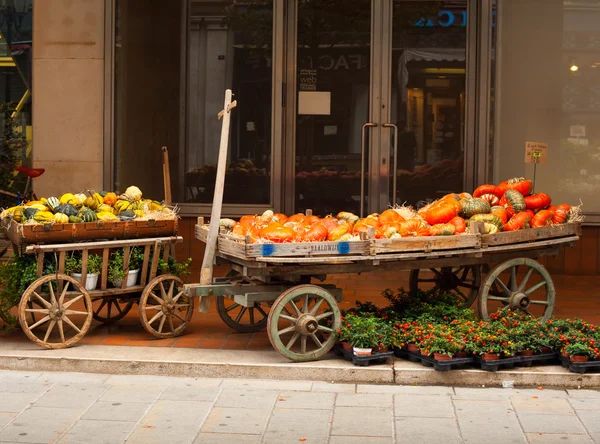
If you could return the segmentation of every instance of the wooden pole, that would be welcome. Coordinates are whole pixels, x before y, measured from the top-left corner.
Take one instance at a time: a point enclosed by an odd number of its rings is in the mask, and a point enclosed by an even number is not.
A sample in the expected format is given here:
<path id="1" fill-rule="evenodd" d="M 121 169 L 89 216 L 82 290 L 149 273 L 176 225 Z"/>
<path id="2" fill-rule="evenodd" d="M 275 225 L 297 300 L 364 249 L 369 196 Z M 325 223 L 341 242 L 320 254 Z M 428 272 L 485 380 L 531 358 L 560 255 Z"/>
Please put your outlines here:
<path id="1" fill-rule="evenodd" d="M 208 285 L 212 284 L 213 272 L 213 266 L 216 252 L 216 248 L 219 232 L 219 226 L 221 215 L 223 198 L 229 135 L 230 125 L 230 114 L 232 109 L 236 106 L 236 102 L 232 102 L 232 91 L 227 89 L 225 93 L 224 108 L 219 114 L 219 118 L 223 119 L 217 167 L 216 180 L 208 236 L 207 235 L 206 247 L 201 270 L 200 285 Z M 199 312 L 208 312 L 210 300 L 205 297 L 201 297 L 199 305 Z"/>
<path id="2" fill-rule="evenodd" d="M 164 188 L 164 192 L 165 204 L 169 206 L 172 205 L 171 186 L 170 173 L 168 152 L 168 148 L 165 146 L 162 147 L 163 157 L 163 170 Z"/>

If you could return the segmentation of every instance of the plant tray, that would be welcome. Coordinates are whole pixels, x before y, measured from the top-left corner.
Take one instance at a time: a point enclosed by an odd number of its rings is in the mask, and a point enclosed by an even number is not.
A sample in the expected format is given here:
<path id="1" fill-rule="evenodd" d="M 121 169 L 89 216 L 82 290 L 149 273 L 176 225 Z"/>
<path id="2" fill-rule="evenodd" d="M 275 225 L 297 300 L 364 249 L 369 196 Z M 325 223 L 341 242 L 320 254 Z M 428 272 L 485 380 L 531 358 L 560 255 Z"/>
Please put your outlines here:
<path id="1" fill-rule="evenodd" d="M 373 353 L 368 356 L 358 356 L 354 355 L 353 351 L 344 350 L 342 347 L 338 346 L 335 349 L 335 354 L 342 357 L 347 361 L 351 361 L 354 365 L 361 366 L 368 366 L 372 364 L 385 364 L 388 358 L 393 356 L 394 352 L 390 351 L 386 352 L 381 352 Z"/>
<path id="2" fill-rule="evenodd" d="M 409 360 L 412 362 L 421 362 L 421 364 L 427 367 L 432 367 L 437 371 L 447 371 L 464 367 L 474 363 L 474 357 L 458 358 L 454 358 L 450 360 L 437 360 L 432 357 L 422 355 L 418 352 L 414 352 L 403 349 L 395 348 L 394 351 L 395 356 Z"/>
<path id="3" fill-rule="evenodd" d="M 546 353 L 529 356 L 518 356 L 521 360 L 515 365 L 523 367 L 529 367 L 541 365 L 551 365 L 557 363 L 558 356 L 556 353 L 550 352 L 551 353 Z"/>
<path id="4" fill-rule="evenodd" d="M 514 367 L 521 362 L 523 357 L 519 356 L 516 356 L 508 358 L 502 358 L 498 360 L 484 360 L 479 356 L 475 356 L 475 361 L 478 366 L 483 370 L 488 371 L 495 372 L 501 368 L 506 368 L 510 369 Z"/>
<path id="5" fill-rule="evenodd" d="M 567 368 L 571 372 L 580 374 L 584 374 L 590 372 L 600 372 L 600 361 L 576 362 L 571 362 L 570 359 L 566 358 L 562 356 L 558 356 L 563 367 Z"/>
<path id="6" fill-rule="evenodd" d="M 106 222 L 101 221 L 84 223 L 50 224 L 24 225 L 10 221 L 1 225 L 6 236 L 12 243 L 17 245 L 47 243 L 58 243 L 75 242 L 85 240 L 115 240 L 175 236 L 178 231 L 178 219 L 168 220 L 141 220 Z"/>

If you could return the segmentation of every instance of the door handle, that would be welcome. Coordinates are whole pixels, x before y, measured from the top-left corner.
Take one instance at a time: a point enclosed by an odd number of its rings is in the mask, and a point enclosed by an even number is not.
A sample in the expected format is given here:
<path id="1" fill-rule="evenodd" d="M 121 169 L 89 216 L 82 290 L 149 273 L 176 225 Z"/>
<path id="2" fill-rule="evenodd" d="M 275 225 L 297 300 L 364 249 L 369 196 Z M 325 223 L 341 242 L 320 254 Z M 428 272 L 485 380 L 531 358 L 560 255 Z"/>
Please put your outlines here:
<path id="1" fill-rule="evenodd" d="M 388 128 L 394 128 L 394 146 L 393 150 L 394 154 L 393 179 L 393 205 L 396 205 L 397 185 L 397 167 L 398 159 L 397 161 L 398 149 L 398 127 L 394 124 L 386 123 L 381 126 Z"/>
<path id="2" fill-rule="evenodd" d="M 368 122 L 362 126 L 361 135 L 362 139 L 361 144 L 361 174 L 360 179 L 361 179 L 360 212 L 360 217 L 363 218 L 364 216 L 364 209 L 365 187 L 364 177 L 365 173 L 365 134 L 367 128 L 379 126 L 376 123 Z"/>

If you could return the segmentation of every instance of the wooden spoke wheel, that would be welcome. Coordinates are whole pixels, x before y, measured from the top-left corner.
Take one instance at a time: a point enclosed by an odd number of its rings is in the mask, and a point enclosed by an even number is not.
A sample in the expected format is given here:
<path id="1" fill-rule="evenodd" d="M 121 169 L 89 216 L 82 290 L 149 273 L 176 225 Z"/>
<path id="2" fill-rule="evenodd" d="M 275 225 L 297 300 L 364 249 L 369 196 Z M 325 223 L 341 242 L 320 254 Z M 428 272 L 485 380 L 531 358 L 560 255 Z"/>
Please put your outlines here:
<path id="1" fill-rule="evenodd" d="M 490 314 L 499 310 L 521 310 L 546 322 L 551 317 L 555 303 L 555 289 L 551 277 L 545 268 L 535 260 L 527 258 L 519 258 L 506 261 L 495 267 L 486 278 L 479 296 L 478 308 L 481 319 L 488 320 Z"/>
<path id="2" fill-rule="evenodd" d="M 327 354 L 333 347 L 337 337 L 336 332 L 341 324 L 341 314 L 335 298 L 326 290 L 316 285 L 300 285 L 283 292 L 273 304 L 269 313 L 267 330 L 270 341 L 274 348 L 282 355 L 294 361 L 307 361 L 316 360 Z"/>
<path id="3" fill-rule="evenodd" d="M 92 320 L 92 302 L 89 295 L 81 283 L 69 276 L 62 274 L 54 274 L 39 278 L 30 285 L 23 294 L 18 307 L 18 319 L 23 330 L 29 339 L 45 348 L 56 349 L 69 347 L 78 342 L 89 330 Z"/>
<path id="4" fill-rule="evenodd" d="M 93 308 L 93 319 L 106 324 L 111 324 L 120 320 L 126 316 L 133 306 L 135 300 L 123 299 L 122 297 L 112 296 L 105 296 L 97 297 L 92 300 Z"/>
<path id="5" fill-rule="evenodd" d="M 175 337 L 181 335 L 189 323 L 193 313 L 194 303 L 193 297 L 185 296 L 184 291 L 184 281 L 175 275 L 162 275 L 152 280 L 145 288 L 140 299 L 139 308 L 140 319 L 144 328 L 151 334 L 160 339 Z"/>
<path id="6" fill-rule="evenodd" d="M 476 299 L 481 285 L 481 265 L 467 265 L 469 266 L 451 267 L 443 267 L 440 269 L 430 269 L 432 275 L 426 275 L 426 270 L 412 270 L 410 274 L 410 288 L 411 294 L 415 295 L 419 289 L 421 284 L 432 285 L 432 290 L 439 290 L 446 293 L 451 292 L 456 294 L 463 302 L 465 307 L 470 307 Z"/>
<path id="7" fill-rule="evenodd" d="M 271 304 L 266 302 L 257 302 L 251 307 L 245 307 L 226 297 L 217 297 L 216 303 L 218 315 L 228 326 L 237 331 L 245 333 L 252 333 L 264 330 L 267 324 L 270 307 Z"/>

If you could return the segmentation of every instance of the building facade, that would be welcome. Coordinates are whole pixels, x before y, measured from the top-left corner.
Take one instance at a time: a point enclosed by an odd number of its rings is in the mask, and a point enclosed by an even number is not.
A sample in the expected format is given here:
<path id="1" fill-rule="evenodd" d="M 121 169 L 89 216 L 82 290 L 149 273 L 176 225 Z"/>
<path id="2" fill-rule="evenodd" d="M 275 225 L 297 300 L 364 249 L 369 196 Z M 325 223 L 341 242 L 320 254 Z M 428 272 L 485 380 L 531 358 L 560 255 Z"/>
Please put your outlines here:
<path id="1" fill-rule="evenodd" d="M 311 208 L 318 215 L 344 210 L 367 213 L 381 210 L 391 204 L 416 204 L 455 191 L 472 191 L 477 185 L 513 177 L 535 178 L 535 189 L 551 195 L 555 203 L 583 204 L 587 219 L 583 245 L 555 268 L 593 274 L 598 271 L 598 231 L 593 225 L 600 220 L 600 201 L 595 197 L 600 185 L 600 1 L 594 0 L 221 0 L 35 0 L 33 7 L 33 165 L 48 169 L 36 182 L 36 189 L 45 196 L 78 189 L 123 189 L 134 183 L 149 196 L 163 198 L 161 146 L 169 147 L 173 196 L 185 218 L 210 214 L 220 133 L 218 117 L 226 88 L 232 89 L 239 104 L 232 114 L 224 213 L 233 217 L 270 208 L 290 214 Z M 527 141 L 548 144 L 547 158 L 539 165 L 524 162 Z"/>

